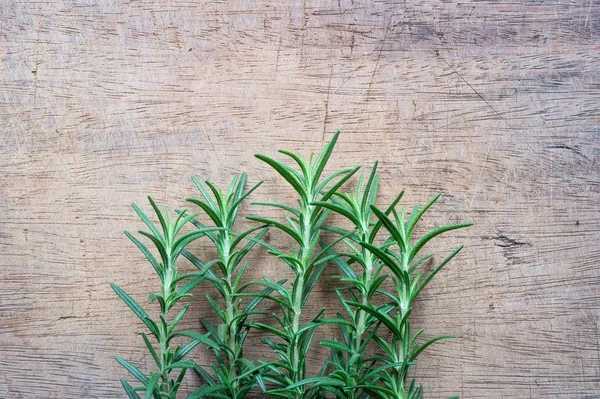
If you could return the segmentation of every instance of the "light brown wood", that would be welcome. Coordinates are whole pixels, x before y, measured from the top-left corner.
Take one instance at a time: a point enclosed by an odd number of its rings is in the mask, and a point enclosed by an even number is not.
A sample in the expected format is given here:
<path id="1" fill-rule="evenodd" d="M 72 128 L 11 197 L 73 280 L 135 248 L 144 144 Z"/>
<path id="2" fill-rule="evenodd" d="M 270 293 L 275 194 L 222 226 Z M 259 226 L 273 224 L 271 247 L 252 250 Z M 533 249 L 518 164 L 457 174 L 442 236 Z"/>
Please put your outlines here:
<path id="1" fill-rule="evenodd" d="M 502 2 L 281 2 L 111 2 L 9 1 L 0 1 L 0 249 L 0 398 L 125 398 L 118 379 L 127 375 L 112 357 L 118 354 L 143 367 L 152 363 L 138 334 L 144 327 L 108 287 L 114 281 L 147 307 L 145 296 L 157 286 L 151 268 L 122 232 L 142 227 L 129 204 L 134 201 L 147 209 L 146 194 L 172 209 L 183 206 L 185 197 L 196 195 L 190 175 L 226 185 L 234 173 L 249 172 L 251 182 L 266 180 L 252 200 L 292 201 L 292 194 L 268 167 L 253 157 L 256 152 L 272 155 L 280 148 L 302 152 L 318 151 L 338 128 L 342 133 L 330 169 L 380 161 L 383 203 L 406 188 L 405 204 L 423 203 L 438 191 L 444 195 L 425 220 L 425 227 L 460 221 L 475 221 L 475 227 L 447 235 L 430 246 L 440 256 L 461 243 L 467 248 L 432 282 L 415 307 L 413 325 L 426 327 L 428 334 L 456 334 L 460 339 L 441 343 L 423 354 L 414 375 L 425 385 L 425 398 L 587 398 L 600 398 L 600 214 L 600 129 L 600 4 L 594 1 Z M 284 274 L 284 267 L 258 250 L 250 277 Z M 309 310 L 336 303 L 330 289 L 336 284 L 325 277 Z M 198 328 L 197 317 L 209 311 L 198 289 L 188 327 Z M 254 335 L 249 349 L 251 356 L 267 356 L 268 351 Z M 311 372 L 315 373 L 323 356 L 315 346 Z M 211 363 L 207 351 L 193 355 L 202 365 Z M 209 250 L 206 242 L 193 247 L 201 254 Z M 246 205 L 245 214 L 262 211 Z"/>

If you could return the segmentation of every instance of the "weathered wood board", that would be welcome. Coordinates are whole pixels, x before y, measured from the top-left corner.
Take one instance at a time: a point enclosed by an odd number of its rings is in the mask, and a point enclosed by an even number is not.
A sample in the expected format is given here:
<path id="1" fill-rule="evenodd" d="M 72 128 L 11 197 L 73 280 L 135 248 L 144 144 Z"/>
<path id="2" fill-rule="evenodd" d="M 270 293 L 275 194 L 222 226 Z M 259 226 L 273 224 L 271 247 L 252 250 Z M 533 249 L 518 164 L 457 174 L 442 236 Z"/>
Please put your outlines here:
<path id="1" fill-rule="evenodd" d="M 458 221 L 475 221 L 475 227 L 448 235 L 430 246 L 440 256 L 461 243 L 467 248 L 425 291 L 414 312 L 414 325 L 424 326 L 429 334 L 453 334 L 460 337 L 425 352 L 414 374 L 425 386 L 425 398 L 443 398 L 456 394 L 464 398 L 600 398 L 600 74 L 600 3 L 592 0 L 560 1 L 374 1 L 214 2 L 168 1 L 0 1 L 0 398 L 125 398 L 118 379 L 127 375 L 112 357 L 117 354 L 149 368 L 151 361 L 139 336 L 143 326 L 110 289 L 108 282 L 116 282 L 140 301 L 157 286 L 151 268 L 121 232 L 141 227 L 129 203 L 144 204 L 148 194 L 172 209 L 183 206 L 185 197 L 196 195 L 190 175 L 226 185 L 233 174 L 248 170 L 251 181 L 266 180 L 252 200 L 292 201 L 292 194 L 268 167 L 253 157 L 256 152 L 273 155 L 278 148 L 304 152 L 318 151 L 338 128 L 342 133 L 330 169 L 380 161 L 383 203 L 406 188 L 405 204 L 423 203 L 438 191 L 444 195 L 424 223 L 429 226 Z M 285 267 L 258 250 L 250 277 L 281 275 Z M 335 304 L 330 290 L 336 283 L 326 277 L 315 293 L 312 312 L 325 302 Z M 209 312 L 199 289 L 188 325 L 198 329 L 197 316 Z M 254 335 L 249 349 L 252 356 L 266 356 L 268 351 Z M 207 352 L 197 352 L 194 358 L 206 366 L 211 360 Z M 206 242 L 195 247 L 199 253 L 209 251 Z M 324 355 L 314 350 L 315 368 Z M 246 214 L 262 211 L 248 205 Z"/>

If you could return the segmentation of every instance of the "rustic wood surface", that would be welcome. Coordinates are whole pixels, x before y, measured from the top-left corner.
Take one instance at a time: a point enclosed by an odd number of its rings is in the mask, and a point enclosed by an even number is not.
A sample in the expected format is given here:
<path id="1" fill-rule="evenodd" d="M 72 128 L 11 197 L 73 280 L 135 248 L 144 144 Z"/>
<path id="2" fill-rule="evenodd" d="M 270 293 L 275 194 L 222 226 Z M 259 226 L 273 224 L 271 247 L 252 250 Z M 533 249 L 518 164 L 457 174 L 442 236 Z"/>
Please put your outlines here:
<path id="1" fill-rule="evenodd" d="M 195 2 L 187 1 L 0 1 L 0 249 L 0 398 L 125 398 L 118 379 L 127 375 L 112 357 L 117 354 L 149 369 L 151 361 L 139 336 L 144 327 L 108 287 L 114 281 L 149 308 L 144 297 L 157 286 L 151 268 L 122 232 L 142 227 L 129 204 L 134 201 L 147 209 L 146 194 L 173 209 L 195 194 L 190 175 L 226 185 L 234 173 L 249 171 L 251 182 L 266 180 L 252 200 L 292 201 L 292 193 L 253 153 L 273 154 L 280 148 L 303 152 L 318 151 L 338 128 L 342 133 L 330 169 L 380 161 L 383 203 L 406 188 L 405 204 L 423 203 L 438 191 L 444 195 L 426 219 L 424 227 L 460 221 L 475 221 L 475 227 L 449 234 L 429 247 L 441 256 L 461 243 L 467 248 L 430 285 L 417 304 L 413 324 L 425 327 L 429 335 L 452 334 L 459 336 L 424 353 L 414 374 L 425 386 L 425 398 L 443 398 L 456 394 L 464 398 L 600 398 L 600 143 L 600 3 L 593 0 L 421 2 L 393 1 Z M 249 277 L 285 274 L 285 267 L 257 250 Z M 309 311 L 334 303 L 330 290 L 336 284 L 326 277 L 317 289 Z M 198 329 L 197 317 L 209 311 L 198 290 L 187 326 Z M 268 351 L 253 335 L 250 356 L 267 356 Z M 193 355 L 200 364 L 210 364 L 210 356 L 201 350 Z M 324 355 L 315 346 L 311 373 Z M 210 254 L 207 243 L 197 243 L 193 250 Z M 248 204 L 245 214 L 263 212 Z"/>

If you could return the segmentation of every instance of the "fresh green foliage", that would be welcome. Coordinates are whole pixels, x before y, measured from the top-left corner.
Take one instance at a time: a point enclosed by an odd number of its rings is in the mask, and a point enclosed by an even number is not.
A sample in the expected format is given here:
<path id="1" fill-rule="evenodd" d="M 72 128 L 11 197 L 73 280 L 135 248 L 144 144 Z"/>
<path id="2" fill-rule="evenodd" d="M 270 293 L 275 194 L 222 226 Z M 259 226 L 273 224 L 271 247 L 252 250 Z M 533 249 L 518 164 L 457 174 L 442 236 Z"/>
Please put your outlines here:
<path id="1" fill-rule="evenodd" d="M 197 257 L 187 251 L 183 252 L 184 256 L 200 269 L 202 273 L 216 288 L 224 303 L 223 308 L 207 293 L 206 298 L 213 308 L 221 323 L 217 327 L 202 317 L 200 321 L 216 345 L 213 349 L 217 363 L 212 366 L 216 379 L 208 372 L 199 366 L 194 367 L 207 385 L 215 388 L 210 397 L 241 399 L 258 383 L 262 384 L 259 372 L 262 367 L 243 357 L 243 343 L 249 331 L 248 318 L 257 313 L 256 308 L 262 300 L 271 293 L 272 288 L 266 288 L 258 294 L 245 292 L 250 285 L 242 282 L 243 275 L 248 266 L 248 262 L 243 262 L 245 256 L 267 231 L 263 225 L 236 234 L 233 230 L 240 205 L 262 182 L 245 192 L 246 174 L 235 176 L 228 190 L 225 194 L 208 181 L 204 185 L 196 179 L 192 178 L 202 196 L 202 200 L 189 198 L 188 201 L 200 207 L 220 230 L 215 232 L 207 232 L 207 236 L 213 243 L 219 256 L 215 261 L 205 264 Z M 207 229 L 198 220 L 190 220 L 201 230 Z M 249 302 L 242 306 L 244 297 L 253 297 Z M 216 267 L 221 277 L 219 277 L 212 271 Z M 212 197 L 206 188 L 212 192 Z M 258 231 L 254 237 L 250 236 Z"/>
<path id="2" fill-rule="evenodd" d="M 140 208 L 133 204 L 133 208 L 151 232 L 138 231 L 153 243 L 160 256 L 159 261 L 144 244 L 128 232 L 124 233 L 138 247 L 156 271 L 161 283 L 161 293 L 151 293 L 148 300 L 160 304 L 160 315 L 158 320 L 153 320 L 133 298 L 116 285 L 111 283 L 112 288 L 149 330 L 151 335 L 140 334 L 159 371 L 151 371 L 148 375 L 126 360 L 116 356 L 116 360 L 143 385 L 133 388 L 124 380 L 120 380 L 129 398 L 140 398 L 136 391 L 145 391 L 145 399 L 175 398 L 187 370 L 195 366 L 195 362 L 183 359 L 191 350 L 201 342 L 212 346 L 216 346 L 207 336 L 191 331 L 177 331 L 176 327 L 189 308 L 189 304 L 185 305 L 170 322 L 169 311 L 183 299 L 191 296 L 190 291 L 204 279 L 200 273 L 191 273 L 179 275 L 175 262 L 186 246 L 193 241 L 207 234 L 212 234 L 211 229 L 201 229 L 186 233 L 182 233 L 182 228 L 197 215 L 188 215 L 186 211 L 181 212 L 172 223 L 165 208 L 162 212 L 149 196 L 148 198 L 161 226 L 156 226 Z M 171 341 L 175 336 L 183 336 L 193 339 L 187 345 L 172 348 Z M 175 379 L 171 379 L 171 372 L 179 370 Z M 152 338 L 157 344 L 151 343 Z"/>
<path id="3" fill-rule="evenodd" d="M 338 132 L 318 155 L 301 156 L 281 150 L 292 161 L 293 166 L 264 155 L 256 156 L 274 169 L 297 194 L 296 204 L 254 203 L 283 211 L 283 219 L 246 216 L 259 225 L 237 233 L 234 228 L 240 208 L 244 201 L 262 182 L 245 191 L 246 173 L 235 176 L 225 193 L 207 180 L 203 183 L 193 178 L 202 198 L 189 198 L 215 225 L 207 228 L 196 216 L 180 210 L 175 222 L 171 224 L 167 210 L 162 211 L 149 199 L 159 221 L 158 227 L 134 204 L 134 209 L 151 232 L 139 232 L 154 244 L 158 258 L 138 239 L 126 232 L 148 260 L 160 278 L 161 293 L 151 294 L 149 300 L 160 304 L 160 320 L 152 320 L 133 298 L 112 283 L 113 289 L 141 320 L 151 333 L 141 335 L 159 371 L 145 373 L 120 357 L 115 358 L 141 385 L 133 387 L 121 379 L 128 398 L 139 398 L 138 392 L 144 392 L 146 398 L 175 398 L 187 370 L 192 368 L 204 382 L 185 399 L 215 398 L 241 399 L 253 392 L 264 397 L 288 399 L 421 399 L 424 388 L 408 376 L 419 355 L 433 343 L 452 336 L 440 336 L 421 342 L 422 329 L 412 332 L 410 321 L 414 301 L 434 276 L 458 254 L 462 246 L 453 251 L 428 273 L 423 266 L 434 256 L 421 253 L 426 244 L 442 233 L 472 225 L 464 223 L 440 227 L 414 238 L 415 227 L 439 195 L 422 207 L 415 206 L 408 215 L 405 206 L 398 207 L 403 191 L 388 205 L 380 209 L 377 204 L 379 180 L 376 161 L 368 175 L 359 175 L 355 189 L 346 192 L 341 189 L 360 168 L 348 168 L 323 176 L 338 138 Z M 216 324 L 200 318 L 204 333 L 175 330 L 190 305 L 186 303 L 172 320 L 168 312 L 201 283 L 211 283 L 218 295 L 203 295 L 215 314 Z M 335 290 L 341 309 L 334 318 L 324 318 L 324 309 L 308 314 L 307 304 L 327 265 L 337 265 L 341 275 L 335 276 L 339 284 Z M 290 281 L 265 278 L 247 282 L 243 275 L 250 266 L 244 257 L 259 244 L 291 271 Z M 338 337 L 318 342 L 331 353 L 317 375 L 308 375 L 306 361 L 315 349 L 313 343 L 316 331 L 320 325 L 333 325 L 341 332 Z M 275 361 L 249 360 L 244 353 L 244 341 L 254 329 L 269 335 L 262 340 L 274 353 Z M 185 247 L 205 235 L 216 248 L 217 258 L 207 262 Z M 215 361 L 210 368 L 203 368 L 185 356 L 200 343 L 212 351 Z M 263 238 L 270 229 L 281 232 L 293 242 L 291 249 L 268 243 Z M 179 276 L 175 262 L 181 254 L 200 270 Z M 265 299 L 277 308 L 270 322 L 265 321 L 267 315 L 258 308 Z M 339 214 L 351 224 L 349 228 L 328 224 L 330 213 Z M 191 338 L 191 342 L 173 349 L 169 343 L 176 336 Z M 196 229 L 186 234 L 181 231 L 186 224 Z M 253 320 L 258 313 L 263 315 L 260 320 Z"/>
<path id="4" fill-rule="evenodd" d="M 275 340 L 264 339 L 281 360 L 267 366 L 270 373 L 264 377 L 276 387 L 267 392 L 273 397 L 290 398 L 304 398 L 316 395 L 319 386 L 318 382 L 310 387 L 306 379 L 306 361 L 311 344 L 318 325 L 323 322 L 321 311 L 307 317 L 302 313 L 312 291 L 328 261 L 337 255 L 326 256 L 332 244 L 316 252 L 321 231 L 329 211 L 318 204 L 331 198 L 342 185 L 355 173 L 358 168 L 345 169 L 322 178 L 323 172 L 332 152 L 339 133 L 336 133 L 331 141 L 318 156 L 310 155 L 307 159 L 283 150 L 279 152 L 289 157 L 296 163 L 299 170 L 264 155 L 256 156 L 268 164 L 293 187 L 298 196 L 298 207 L 275 203 L 261 203 L 261 205 L 280 208 L 290 214 L 285 216 L 285 223 L 261 217 L 247 217 L 252 220 L 270 225 L 280 230 L 293 239 L 299 245 L 290 252 L 262 243 L 269 249 L 269 253 L 277 257 L 290 268 L 294 275 L 290 286 L 275 282 L 265 277 L 263 281 L 255 282 L 277 292 L 279 298 L 269 297 L 279 305 L 280 314 L 273 314 L 278 327 L 256 322 L 251 326 L 275 335 Z M 304 315 L 309 321 L 303 320 Z"/>
<path id="5" fill-rule="evenodd" d="M 412 304 L 418 295 L 427 284 L 463 247 L 458 247 L 424 278 L 422 270 L 418 270 L 419 265 L 433 255 L 427 255 L 417 258 L 425 244 L 443 232 L 470 226 L 471 222 L 440 227 L 426 234 L 413 245 L 411 243 L 413 229 L 422 216 L 439 197 L 438 194 L 422 208 L 415 206 L 406 221 L 405 217 L 406 209 L 403 205 L 399 216 L 393 206 L 386 212 L 381 211 L 374 205 L 369 206 L 375 215 L 391 236 L 380 248 L 370 242 L 362 240 L 361 246 L 372 253 L 391 273 L 395 291 L 377 290 L 389 299 L 390 303 L 382 307 L 378 307 L 348 300 L 348 305 L 367 312 L 385 326 L 392 333 L 392 341 L 388 342 L 378 335 L 373 336 L 383 356 L 378 359 L 383 365 L 375 378 L 381 385 L 371 383 L 363 388 L 371 396 L 377 398 L 422 398 L 422 386 L 417 387 L 414 380 L 406 387 L 409 371 L 419 354 L 430 345 L 438 340 L 455 337 L 449 336 L 438 336 L 418 346 L 416 340 L 423 331 L 422 329 L 411 335 L 409 316 L 412 310 Z M 393 215 L 394 222 L 389 217 L 390 210 Z"/>
<path id="6" fill-rule="evenodd" d="M 404 206 L 399 216 L 395 209 L 404 192 L 399 194 L 384 212 L 375 207 L 378 182 L 376 162 L 363 190 L 364 177 L 360 176 L 356 190 L 351 193 L 336 193 L 329 203 L 319 202 L 315 204 L 343 215 L 353 223 L 355 229 L 350 231 L 330 226 L 325 228 L 342 236 L 349 251 L 334 259 L 344 275 L 338 279 L 349 285 L 335 290 L 350 322 L 341 314 L 331 323 L 340 325 L 343 340 L 322 341 L 321 345 L 331 348 L 332 352 L 329 364 L 333 370 L 329 377 L 337 381 L 327 389 L 340 398 L 421 398 L 423 388 L 417 387 L 414 380 L 407 389 L 406 384 L 410 367 L 415 364 L 416 357 L 431 344 L 448 336 L 440 336 L 419 345 L 415 342 L 422 330 L 411 336 L 409 318 L 413 301 L 431 279 L 460 251 L 461 247 L 455 250 L 428 275 L 422 279 L 423 271 L 418 271 L 418 266 L 432 255 L 416 258 L 420 251 L 427 242 L 441 233 L 471 225 L 467 223 L 441 227 L 425 235 L 412 246 L 411 235 L 416 224 L 439 196 L 435 197 L 421 209 L 416 205 L 406 222 Z M 373 339 L 383 355 L 364 359 L 366 347 Z M 382 323 L 392 334 L 392 343 L 387 342 L 378 331 Z M 377 245 L 377 235 L 383 226 L 391 236 Z M 383 284 L 391 273 L 394 291 L 387 291 Z M 383 296 L 387 301 L 379 305 L 373 300 L 377 296 Z M 358 265 L 358 274 L 353 265 Z M 388 217 L 393 214 L 394 222 Z M 373 214 L 377 217 L 372 221 Z"/>
<path id="7" fill-rule="evenodd" d="M 372 383 L 385 368 L 376 368 L 378 358 L 365 358 L 365 353 L 368 345 L 376 335 L 380 323 L 374 315 L 360 308 L 354 307 L 351 303 L 358 303 L 369 308 L 373 303 L 373 298 L 389 275 L 383 272 L 383 264 L 366 248 L 361 246 L 362 241 L 375 246 L 376 235 L 382 223 L 372 223 L 372 213 L 371 206 L 375 203 L 378 186 L 377 163 L 375 163 L 363 189 L 364 175 L 360 175 L 355 191 L 350 193 L 336 193 L 329 202 L 317 202 L 320 206 L 327 208 L 349 219 L 354 226 L 354 230 L 345 230 L 338 227 L 326 226 L 325 228 L 344 237 L 343 242 L 350 252 L 341 254 L 333 259 L 345 276 L 338 277 L 341 282 L 349 285 L 336 289 L 336 293 L 346 313 L 346 317 L 340 314 L 333 324 L 338 324 L 342 334 L 342 341 L 334 340 L 322 341 L 321 345 L 331 348 L 330 366 L 333 370 L 329 377 L 339 382 L 329 388 L 339 398 L 363 398 L 368 392 L 364 387 Z M 371 306 L 378 311 L 385 314 L 391 310 L 390 304 L 379 307 Z M 391 205 L 392 209 L 402 196 L 402 192 Z M 357 272 L 352 266 L 359 265 Z"/>

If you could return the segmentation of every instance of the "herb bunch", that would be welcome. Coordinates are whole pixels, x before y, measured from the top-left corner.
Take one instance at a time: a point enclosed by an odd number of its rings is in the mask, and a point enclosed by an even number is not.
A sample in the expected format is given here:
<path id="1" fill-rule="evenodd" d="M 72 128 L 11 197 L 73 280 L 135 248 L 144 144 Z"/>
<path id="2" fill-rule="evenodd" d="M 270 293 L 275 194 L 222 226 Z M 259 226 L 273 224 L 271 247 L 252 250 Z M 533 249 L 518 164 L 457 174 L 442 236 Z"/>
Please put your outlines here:
<path id="1" fill-rule="evenodd" d="M 438 194 L 422 208 L 416 205 L 408 215 L 405 205 L 396 210 L 404 192 L 400 192 L 387 207 L 381 209 L 376 205 L 379 182 L 376 162 L 367 176 L 360 174 L 355 189 L 345 192 L 341 189 L 360 168 L 348 168 L 323 176 L 339 135 L 338 131 L 320 153 L 306 157 L 280 150 L 296 167 L 263 155 L 256 156 L 275 170 L 297 194 L 297 205 L 257 202 L 253 204 L 284 210 L 284 221 L 255 216 L 246 217 L 260 224 L 238 233 L 233 229 L 242 203 L 262 182 L 245 191 L 246 173 L 235 176 L 225 193 L 208 181 L 193 180 L 201 195 L 201 199 L 187 198 L 213 222 L 214 227 L 207 227 L 186 210 L 179 211 L 175 223 L 170 223 L 167 210 L 160 211 L 151 198 L 150 202 L 160 223 L 161 232 L 138 207 L 133 207 L 151 232 L 139 232 L 151 240 L 160 256 L 160 261 L 137 239 L 126 232 L 150 262 L 160 278 L 162 291 L 148 298 L 160 304 L 160 318 L 155 322 L 128 294 L 112 283 L 113 288 L 149 329 L 152 337 L 142 337 L 158 368 L 147 375 L 122 358 L 116 358 L 142 385 L 134 388 L 121 379 L 129 398 L 139 398 L 137 392 L 144 391 L 147 398 L 175 398 L 188 368 L 195 370 L 204 383 L 185 399 L 211 398 L 240 399 L 253 392 L 265 397 L 288 399 L 421 399 L 424 389 L 408 376 L 419 355 L 433 343 L 452 336 L 441 336 L 419 343 L 423 329 L 413 332 L 409 321 L 414 301 L 430 281 L 463 247 L 458 247 L 427 274 L 423 266 L 433 255 L 421 255 L 422 249 L 434 238 L 443 233 L 472 225 L 463 223 L 439 227 L 418 238 L 413 237 L 414 228 L 438 198 Z M 199 321 L 206 333 L 175 330 L 190 305 L 185 305 L 169 324 L 169 311 L 182 299 L 191 296 L 190 291 L 203 282 L 211 283 L 218 293 L 218 298 L 204 295 L 219 321 L 216 326 L 204 318 Z M 342 312 L 333 318 L 324 318 L 324 309 L 307 314 L 306 309 L 312 293 L 328 264 L 336 264 L 342 275 L 335 277 L 340 284 L 335 290 Z M 276 281 L 269 278 L 247 282 L 243 276 L 248 267 L 244 257 L 258 244 L 290 269 L 292 279 Z M 316 376 L 307 375 L 307 363 L 317 329 L 324 324 L 337 326 L 340 336 L 318 342 L 331 353 Z M 254 329 L 272 336 L 262 340 L 276 354 L 277 360 L 248 359 L 244 354 L 244 341 Z M 184 247 L 205 235 L 217 250 L 217 258 L 207 262 Z M 185 356 L 199 344 L 207 346 L 214 354 L 215 363 L 207 370 Z M 292 249 L 270 244 L 262 239 L 269 229 L 279 230 L 294 242 Z M 252 320 L 255 314 L 265 314 L 257 308 L 265 299 L 276 306 L 272 323 Z M 199 270 L 179 276 L 175 261 L 183 254 Z M 332 211 L 350 221 L 350 229 L 329 224 L 328 217 Z M 177 336 L 189 337 L 193 340 L 182 347 L 172 348 L 171 339 Z M 181 233 L 183 225 L 193 226 L 193 232 Z M 328 242 L 322 239 L 324 231 L 335 237 Z M 175 379 L 170 376 L 173 370 L 180 370 Z M 153 335 L 158 349 L 150 342 Z"/>

